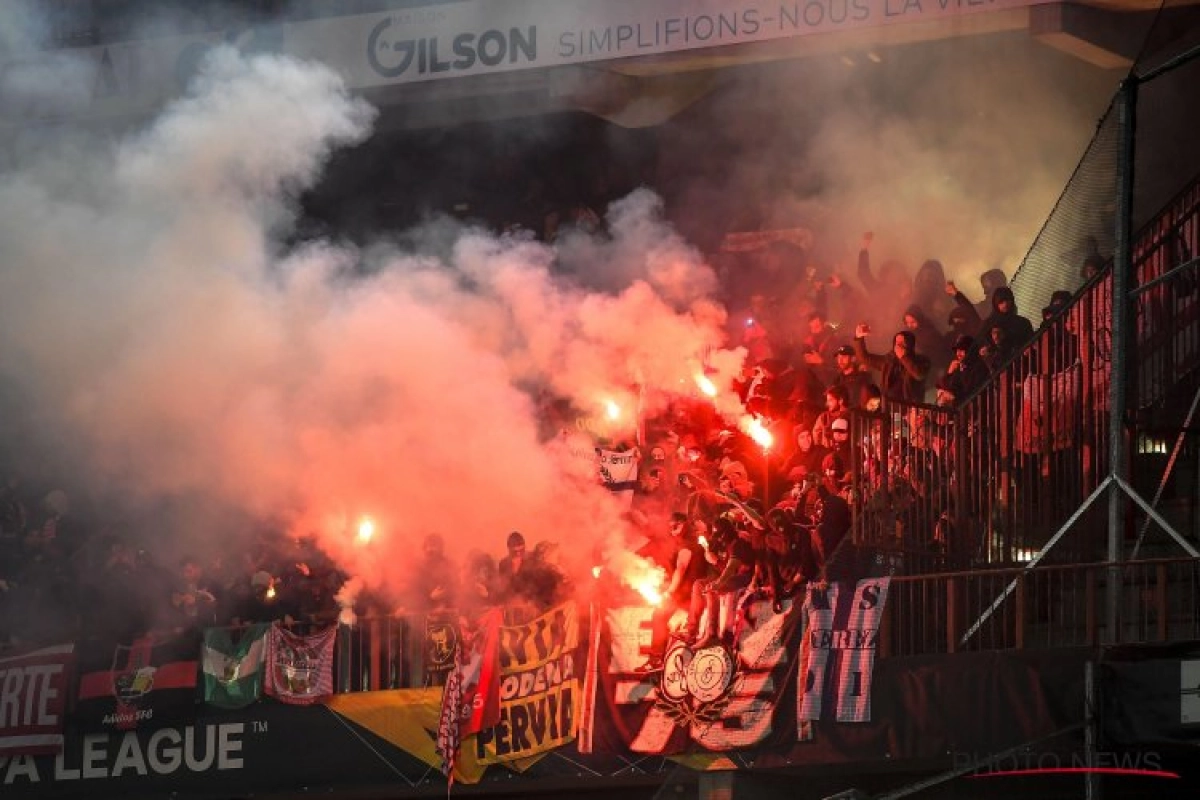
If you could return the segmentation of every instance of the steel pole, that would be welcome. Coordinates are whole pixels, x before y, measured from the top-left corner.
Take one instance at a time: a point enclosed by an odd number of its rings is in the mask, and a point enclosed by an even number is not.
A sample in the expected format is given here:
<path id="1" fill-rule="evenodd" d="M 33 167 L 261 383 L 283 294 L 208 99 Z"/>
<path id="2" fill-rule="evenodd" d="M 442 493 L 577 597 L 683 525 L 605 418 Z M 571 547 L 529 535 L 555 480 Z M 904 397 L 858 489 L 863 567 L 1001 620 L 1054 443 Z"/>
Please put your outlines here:
<path id="1" fill-rule="evenodd" d="M 1136 108 L 1138 79 L 1131 73 L 1121 84 L 1118 111 L 1120 130 L 1120 149 L 1118 155 L 1117 202 L 1111 307 L 1111 337 L 1112 367 L 1110 389 L 1109 474 L 1119 478 L 1128 475 L 1125 419 L 1127 404 L 1130 284 L 1133 279 L 1132 248 L 1131 239 L 1135 148 Z M 1109 562 L 1105 618 L 1110 643 L 1120 642 L 1119 621 L 1121 574 L 1118 565 L 1122 557 L 1124 494 L 1114 482 L 1109 494 L 1107 558 Z"/>

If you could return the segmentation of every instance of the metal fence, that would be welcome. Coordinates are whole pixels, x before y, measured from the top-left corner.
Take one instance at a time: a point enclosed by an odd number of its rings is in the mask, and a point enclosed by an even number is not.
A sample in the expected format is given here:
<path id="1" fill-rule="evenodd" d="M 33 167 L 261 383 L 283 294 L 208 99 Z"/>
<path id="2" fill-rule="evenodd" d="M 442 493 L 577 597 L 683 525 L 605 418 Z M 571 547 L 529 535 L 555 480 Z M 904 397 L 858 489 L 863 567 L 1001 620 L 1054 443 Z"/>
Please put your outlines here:
<path id="1" fill-rule="evenodd" d="M 1112 363 L 1112 270 L 1107 267 L 1090 279 L 1059 312 L 1045 320 L 1025 348 L 994 372 L 984 387 L 952 409 L 887 400 L 880 414 L 858 413 L 852 420 L 856 488 L 859 498 L 853 528 L 856 543 L 903 552 L 905 573 L 1026 562 L 1070 521 L 1074 529 L 1047 555 L 1052 561 L 1080 564 L 1105 557 L 1105 525 L 1089 523 L 1103 508 L 1080 509 L 1109 473 Z M 1173 432 L 1186 428 L 1178 404 L 1192 399 L 1200 381 L 1200 260 L 1200 179 L 1180 194 L 1144 231 L 1134 247 L 1138 284 L 1132 314 L 1130 409 L 1140 413 L 1144 429 L 1156 419 Z M 1135 452 L 1132 457 L 1153 468 L 1159 465 Z"/>
<path id="2" fill-rule="evenodd" d="M 1137 561 L 1120 565 L 1122 600 L 1117 632 L 1112 637 L 1106 629 L 1101 600 L 1113 573 L 1107 563 L 975 571 L 893 578 L 879 641 L 881 656 L 905 656 L 1008 649 L 1095 646 L 1101 642 L 1131 644 L 1190 640 L 1200 637 L 1200 561 L 1190 558 Z"/>
<path id="3" fill-rule="evenodd" d="M 1200 364 L 1200 259 L 1200 180 L 1186 188 L 1151 224 L 1135 246 L 1133 256 L 1137 288 L 1133 291 L 1137 341 L 1134 348 L 1137 365 L 1131 407 L 1143 411 L 1170 400 L 1169 393 L 1178 386 L 1194 386 Z"/>
<path id="4" fill-rule="evenodd" d="M 893 577 L 879 636 L 878 651 L 881 657 L 930 655 L 999 650 L 1153 643 L 1200 639 L 1200 558 L 1149 559 L 1114 566 L 1104 563 L 1005 568 Z M 441 683 L 424 669 L 425 622 L 422 618 L 370 617 L 339 629 L 335 683 L 337 693 L 435 686 Z M 1113 577 L 1119 575 L 1121 604 L 1117 631 L 1106 631 L 1102 600 Z"/>

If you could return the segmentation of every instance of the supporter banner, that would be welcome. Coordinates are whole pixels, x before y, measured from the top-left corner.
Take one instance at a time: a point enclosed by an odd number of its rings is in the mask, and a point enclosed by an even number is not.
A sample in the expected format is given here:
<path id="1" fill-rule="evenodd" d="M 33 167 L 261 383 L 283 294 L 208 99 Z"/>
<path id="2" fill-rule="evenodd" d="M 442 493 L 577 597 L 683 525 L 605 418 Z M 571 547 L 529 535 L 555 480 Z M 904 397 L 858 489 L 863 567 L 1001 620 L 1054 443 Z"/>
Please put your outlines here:
<path id="1" fill-rule="evenodd" d="M 63 724 L 68 687 L 75 656 L 73 644 L 62 644 L 0 659 L 0 756 L 53 754 L 60 752 L 63 746 Z"/>
<path id="2" fill-rule="evenodd" d="M 226 628 L 213 628 L 205 630 L 202 650 L 203 694 L 205 702 L 221 708 L 241 708 L 256 702 L 261 694 L 265 668 L 266 638 L 271 626 L 267 624 L 256 624 L 242 631 L 235 642 L 233 632 Z"/>
<path id="3" fill-rule="evenodd" d="M 274 623 L 267 636 L 266 693 L 285 703 L 300 705 L 313 704 L 327 699 L 333 693 L 333 658 L 337 626 L 332 626 L 322 631 L 308 635 L 295 634 Z"/>
<path id="4" fill-rule="evenodd" d="M 76 716 L 85 727 L 126 730 L 146 725 L 156 726 L 164 721 L 195 715 L 199 643 L 196 637 L 184 636 L 163 640 L 151 636 L 142 638 L 129 645 L 117 645 L 109 668 L 85 672 L 80 678 Z"/>
<path id="5" fill-rule="evenodd" d="M 597 448 L 597 458 L 600 477 L 605 486 L 611 491 L 619 493 L 624 492 L 632 493 L 636 489 L 638 482 L 638 453 L 636 449 L 632 449 L 624 451 L 615 451 Z"/>
<path id="6" fill-rule="evenodd" d="M 797 227 L 793 228 L 751 231 L 729 232 L 723 237 L 719 248 L 721 252 L 730 253 L 758 252 L 776 243 L 783 242 L 805 249 L 811 249 L 813 242 L 812 230 Z"/>
<path id="7" fill-rule="evenodd" d="M 57 755 L 0 757 L 0 796 L 5 800 L 89 800 L 96 797 L 229 797 L 301 795 L 304 787 L 320 786 L 333 796 L 430 796 L 437 793 L 435 738 L 441 689 L 431 688 L 338 694 L 325 705 L 297 706 L 266 702 L 231 712 L 198 705 L 199 718 L 186 724 L 84 734 L 67 721 L 63 753 Z M 1078 733 L 1066 745 L 1083 749 L 1084 663 L 1097 657 L 1094 649 L 964 653 L 946 656 L 881 659 L 875 668 L 873 721 L 850 725 L 828 720 L 811 724 L 817 731 L 812 741 L 773 741 L 736 755 L 707 751 L 668 758 L 638 758 L 615 742 L 610 753 L 580 754 L 575 743 L 500 767 L 477 764 L 473 747 L 463 748 L 455 781 L 481 784 L 478 793 L 517 796 L 568 793 L 572 787 L 618 791 L 627 786 L 632 762 L 644 778 L 669 773 L 681 762 L 726 769 L 785 770 L 795 776 L 799 767 L 834 768 L 853 776 L 860 767 L 879 772 L 891 766 L 895 786 L 911 784 L 913 774 L 939 764 L 948 770 L 963 759 L 1005 750 L 1075 725 Z M 1116 716 L 1102 715 L 1106 735 L 1119 733 L 1109 725 L 1150 712 L 1166 734 L 1188 733 L 1180 722 L 1181 654 L 1172 654 L 1170 664 L 1155 664 L 1153 673 L 1131 677 L 1145 695 L 1126 695 L 1124 674 L 1100 687 L 1103 702 L 1119 701 L 1124 709 Z M 1138 727 L 1126 733 L 1143 738 L 1151 729 Z M 1140 706 L 1142 697 L 1153 699 L 1153 707 Z M 598 717 L 610 705 L 600 698 Z M 321 757 L 296 757 L 317 751 Z"/>
<path id="8" fill-rule="evenodd" d="M 790 668 L 790 655 L 800 648 L 801 616 L 786 599 L 783 613 L 773 613 L 770 601 L 742 601 L 733 611 L 734 642 L 728 647 L 718 644 L 696 649 L 677 639 L 668 646 L 662 672 L 645 674 L 638 671 L 649 655 L 651 607 L 612 608 L 605 611 L 597 659 L 595 712 L 581 722 L 581 737 L 596 750 L 670 754 L 741 749 L 768 743 L 794 742 L 809 735 L 808 725 L 798 728 L 794 714 L 780 712 L 792 690 L 796 670 Z"/>
<path id="9" fill-rule="evenodd" d="M 568 602 L 523 625 L 500 628 L 498 653 L 499 675 L 499 718 L 493 726 L 480 730 L 475 739 L 475 754 L 480 764 L 508 762 L 525 758 L 556 748 L 574 739 L 579 699 L 579 670 L 577 663 L 580 642 L 578 614 L 575 602 Z"/>
<path id="10" fill-rule="evenodd" d="M 838 722 L 863 722 L 871 719 L 871 686 L 880 624 L 890 584 L 890 577 L 863 579 L 856 584 L 836 583 L 809 586 L 803 610 L 808 623 L 799 666 L 801 682 L 798 692 L 797 719 L 802 722 L 821 719 L 825 710 L 833 708 Z"/>
<path id="11" fill-rule="evenodd" d="M 457 774 L 461 744 L 464 739 L 496 724 L 499 717 L 499 660 L 498 653 L 502 612 L 500 608 L 490 608 L 477 622 L 471 631 L 465 631 L 455 650 L 455 667 L 449 673 L 441 695 L 440 710 L 436 731 L 436 751 L 440 759 L 439 765 L 443 773 L 452 781 Z"/>
<path id="12" fill-rule="evenodd" d="M 459 634 L 457 616 L 452 614 L 431 614 L 426 617 L 424 641 L 424 666 L 427 674 L 441 674 L 449 671 L 455 667 L 455 657 L 458 651 Z"/>

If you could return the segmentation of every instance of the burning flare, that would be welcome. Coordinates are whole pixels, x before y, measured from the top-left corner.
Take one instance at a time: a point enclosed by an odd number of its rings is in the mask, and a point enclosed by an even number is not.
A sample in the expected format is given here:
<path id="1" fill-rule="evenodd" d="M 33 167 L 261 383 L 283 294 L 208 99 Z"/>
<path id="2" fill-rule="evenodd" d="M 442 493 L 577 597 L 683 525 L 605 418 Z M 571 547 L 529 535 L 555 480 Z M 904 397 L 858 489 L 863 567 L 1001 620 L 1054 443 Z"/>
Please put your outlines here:
<path id="1" fill-rule="evenodd" d="M 755 417 L 744 417 L 742 424 L 743 431 L 761 447 L 764 451 L 769 449 L 773 444 L 774 438 L 770 431 L 765 427 L 759 418 Z"/>
<path id="2" fill-rule="evenodd" d="M 662 589 L 665 578 L 665 570 L 654 565 L 648 561 L 640 559 L 631 562 L 622 573 L 622 579 L 625 583 L 638 592 L 647 603 L 653 606 L 660 606 L 664 599 Z"/>
<path id="3" fill-rule="evenodd" d="M 710 378 L 701 372 L 697 372 L 694 376 L 695 383 L 703 394 L 711 398 L 715 398 L 718 392 L 716 386 Z"/>
<path id="4" fill-rule="evenodd" d="M 375 531 L 375 525 L 372 519 L 364 516 L 359 523 L 357 531 L 357 537 L 360 542 L 364 544 L 369 543 L 373 538 Z"/>
<path id="5" fill-rule="evenodd" d="M 611 420 L 617 420 L 621 414 L 621 408 L 614 400 L 606 400 L 605 405 L 607 417 Z"/>

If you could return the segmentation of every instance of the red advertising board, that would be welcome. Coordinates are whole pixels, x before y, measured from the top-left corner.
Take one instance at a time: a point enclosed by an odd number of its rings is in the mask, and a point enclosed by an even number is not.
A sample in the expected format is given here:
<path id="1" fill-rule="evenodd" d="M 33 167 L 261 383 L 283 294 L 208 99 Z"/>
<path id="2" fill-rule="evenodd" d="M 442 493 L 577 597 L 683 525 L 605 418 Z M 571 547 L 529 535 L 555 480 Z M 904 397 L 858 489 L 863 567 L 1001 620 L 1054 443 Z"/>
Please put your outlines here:
<path id="1" fill-rule="evenodd" d="M 56 754 L 62 751 L 64 717 L 75 655 L 73 643 L 48 647 L 20 655 L 0 658 L 0 756 Z"/>

